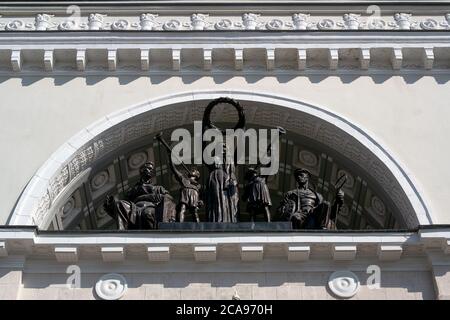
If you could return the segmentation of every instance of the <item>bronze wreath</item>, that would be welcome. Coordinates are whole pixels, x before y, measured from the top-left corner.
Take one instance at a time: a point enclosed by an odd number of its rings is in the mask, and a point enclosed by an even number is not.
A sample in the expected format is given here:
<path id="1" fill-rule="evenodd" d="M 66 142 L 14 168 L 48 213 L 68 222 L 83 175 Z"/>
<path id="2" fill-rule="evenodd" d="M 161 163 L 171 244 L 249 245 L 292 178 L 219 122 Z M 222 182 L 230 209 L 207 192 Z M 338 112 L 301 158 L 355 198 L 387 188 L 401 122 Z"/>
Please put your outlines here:
<path id="1" fill-rule="evenodd" d="M 202 123 L 203 123 L 203 129 L 214 128 L 218 129 L 223 132 L 224 130 L 219 128 L 213 124 L 210 118 L 212 110 L 215 106 L 221 103 L 230 104 L 235 108 L 238 113 L 239 120 L 238 121 L 234 128 L 234 130 L 245 127 L 245 123 L 246 121 L 244 111 L 242 106 L 236 100 L 229 98 L 225 97 L 221 97 L 211 101 L 207 106 L 204 112 Z"/>

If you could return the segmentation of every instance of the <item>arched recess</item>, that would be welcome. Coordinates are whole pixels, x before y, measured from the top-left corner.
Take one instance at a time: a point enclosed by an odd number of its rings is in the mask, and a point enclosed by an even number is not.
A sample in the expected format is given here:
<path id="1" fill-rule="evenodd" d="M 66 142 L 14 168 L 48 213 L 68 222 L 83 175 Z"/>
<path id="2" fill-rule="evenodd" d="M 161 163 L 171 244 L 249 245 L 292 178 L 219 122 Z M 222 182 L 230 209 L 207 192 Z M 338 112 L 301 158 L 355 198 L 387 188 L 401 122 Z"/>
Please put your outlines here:
<path id="1" fill-rule="evenodd" d="M 209 100 L 222 96 L 228 96 L 240 101 L 244 105 L 248 123 L 271 127 L 280 125 L 290 131 L 318 142 L 348 159 L 370 175 L 395 205 L 402 227 L 411 228 L 426 224 L 432 224 L 432 218 L 424 200 L 415 186 L 411 177 L 390 152 L 360 127 L 346 119 L 324 108 L 297 101 L 291 98 L 266 93 L 250 92 L 239 90 L 185 92 L 157 98 L 116 112 L 101 119 L 78 133 L 58 149 L 35 174 L 21 196 L 10 220 L 11 225 L 36 225 L 42 229 L 47 228 L 58 210 L 64 205 L 75 190 L 90 177 L 91 169 L 97 163 L 116 150 L 138 139 L 163 130 L 192 124 L 196 120 L 201 120 L 204 108 Z M 233 111 L 221 113 L 224 121 L 233 117 Z"/>

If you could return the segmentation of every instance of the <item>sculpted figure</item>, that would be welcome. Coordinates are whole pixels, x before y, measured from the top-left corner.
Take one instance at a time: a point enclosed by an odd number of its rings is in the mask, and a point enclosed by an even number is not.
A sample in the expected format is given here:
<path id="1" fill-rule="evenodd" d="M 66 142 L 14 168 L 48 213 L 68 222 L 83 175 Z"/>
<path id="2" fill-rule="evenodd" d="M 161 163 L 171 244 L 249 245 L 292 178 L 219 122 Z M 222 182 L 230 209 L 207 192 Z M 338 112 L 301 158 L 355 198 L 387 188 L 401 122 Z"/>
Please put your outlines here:
<path id="1" fill-rule="evenodd" d="M 105 210 L 111 217 L 117 221 L 119 230 L 132 230 L 157 229 L 157 222 L 171 222 L 175 220 L 175 205 L 172 198 L 169 193 L 164 187 L 152 184 L 152 180 L 155 175 L 154 164 L 151 162 L 146 162 L 140 169 L 140 179 L 135 186 L 130 189 L 127 194 L 125 200 L 118 200 L 109 194 L 105 199 L 104 206 Z"/>
<path id="2" fill-rule="evenodd" d="M 206 213 L 209 222 L 230 222 L 234 223 L 239 221 L 239 199 L 238 184 L 236 176 L 236 150 L 228 150 L 224 143 L 223 148 L 222 155 L 217 155 L 213 164 L 209 166 L 209 175 L 206 186 L 206 195 L 205 199 L 206 205 Z M 234 128 L 234 130 L 245 128 L 245 116 L 243 108 L 237 101 L 226 97 L 222 97 L 213 100 L 208 104 L 203 115 L 202 125 L 203 133 L 210 129 L 219 130 L 225 138 L 226 133 L 226 129 L 222 129 L 215 125 L 211 120 L 211 113 L 214 107 L 220 104 L 224 104 L 232 106 L 236 110 L 239 119 Z"/>
<path id="3" fill-rule="evenodd" d="M 310 172 L 305 169 L 296 169 L 294 175 L 298 185 L 296 189 L 287 192 L 282 199 L 279 210 L 282 216 L 287 220 L 291 221 L 294 229 L 327 229 L 331 224 L 331 220 L 336 217 L 337 212 L 329 212 L 330 208 L 329 203 L 323 200 L 322 196 L 309 187 Z M 338 211 L 343 202 L 344 194 L 340 189 L 337 193 L 335 202 L 333 208 Z"/>
<path id="4" fill-rule="evenodd" d="M 245 178 L 247 182 L 245 188 L 243 197 L 243 201 L 247 201 L 247 211 L 250 215 L 251 221 L 254 221 L 256 215 L 261 213 L 265 215 L 267 222 L 271 222 L 271 217 L 270 208 L 272 205 L 272 203 L 269 190 L 267 186 L 267 176 L 261 176 L 256 168 L 249 168 L 246 173 Z"/>
<path id="5" fill-rule="evenodd" d="M 154 137 L 161 142 L 168 152 L 169 163 L 171 170 L 180 186 L 180 197 L 178 206 L 179 222 L 184 222 L 185 218 L 185 214 L 187 211 L 192 214 L 195 222 L 200 222 L 198 211 L 203 205 L 200 195 L 201 186 L 200 182 L 200 172 L 196 169 L 189 170 L 183 163 L 181 163 L 187 172 L 187 174 L 184 174 L 179 171 L 173 162 L 172 157 L 172 151 L 169 145 L 162 137 L 162 132 Z"/>
<path id="6" fill-rule="evenodd" d="M 209 167 L 210 171 L 208 181 L 206 187 L 206 210 L 209 222 L 238 222 L 239 208 L 238 184 L 235 173 L 235 166 L 233 160 L 226 155 L 227 152 L 225 144 L 223 150 L 223 161 L 218 157 L 216 157 L 213 165 Z"/>
<path id="7" fill-rule="evenodd" d="M 254 221 L 256 215 L 261 213 L 265 215 L 267 222 L 271 222 L 271 217 L 270 208 L 272 204 L 270 193 L 267 184 L 268 175 L 261 175 L 259 169 L 262 163 L 258 163 L 257 167 L 251 167 L 247 169 L 245 176 L 246 183 L 244 193 L 242 200 L 247 202 L 247 211 L 250 215 L 251 221 Z M 286 134 L 286 130 L 281 127 L 277 127 L 278 133 L 282 135 Z M 267 154 L 271 154 L 271 142 L 267 148 Z"/>

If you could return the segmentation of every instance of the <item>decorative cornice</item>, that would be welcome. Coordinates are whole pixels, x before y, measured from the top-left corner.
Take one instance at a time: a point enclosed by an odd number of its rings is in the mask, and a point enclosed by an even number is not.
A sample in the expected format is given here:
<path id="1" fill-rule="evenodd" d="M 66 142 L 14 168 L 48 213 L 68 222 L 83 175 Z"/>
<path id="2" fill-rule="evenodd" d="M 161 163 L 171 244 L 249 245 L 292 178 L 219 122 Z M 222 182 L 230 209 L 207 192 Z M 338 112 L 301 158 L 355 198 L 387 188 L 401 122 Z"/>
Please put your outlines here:
<path id="1" fill-rule="evenodd" d="M 285 74 L 311 73 L 348 72 L 426 72 L 431 69 L 436 73 L 449 73 L 450 62 L 447 57 L 450 51 L 450 32 L 420 32 L 414 31 L 394 33 L 386 31 L 372 32 L 256 32 L 216 32 L 201 31 L 197 33 L 159 32 L 146 33 L 126 31 L 130 24 L 116 23 L 112 28 L 124 30 L 118 34 L 114 31 L 96 32 L 42 32 L 0 33 L 0 52 L 3 57 L 10 57 L 0 61 L 0 74 L 5 75 L 30 74 L 39 75 L 52 73 L 56 75 L 81 74 L 140 74 L 144 75 L 162 73 L 166 75 L 179 72 L 198 73 L 216 73 L 243 72 L 247 74 L 271 72 Z M 175 24 L 167 24 L 166 28 L 176 28 Z M 230 50 L 235 53 L 230 55 Z"/>
<path id="2" fill-rule="evenodd" d="M 381 261 L 393 261 L 416 256 L 423 256 L 424 251 L 440 252 L 441 256 L 448 255 L 450 233 L 447 228 L 412 232 L 354 232 L 348 233 L 318 232 L 313 234 L 305 232 L 260 232 L 256 233 L 234 232 L 208 232 L 206 238 L 204 233 L 138 232 L 82 233 L 54 232 L 42 234 L 36 230 L 4 229 L 0 228 L 0 242 L 4 248 L 2 257 L 21 255 L 46 257 L 65 263 L 78 262 L 80 253 L 89 252 L 105 262 L 120 262 L 128 259 L 127 252 L 133 251 L 135 258 L 147 259 L 151 262 L 170 261 L 172 252 L 186 252 L 185 259 L 190 259 L 197 262 L 214 261 L 221 258 L 217 250 L 224 247 L 240 256 L 242 261 L 262 261 L 267 255 L 281 260 L 298 261 L 314 260 L 314 255 L 328 256 L 329 259 L 350 261 L 357 260 L 362 252 L 365 258 L 377 259 Z M 272 253 L 275 245 L 279 254 L 272 255 L 265 249 L 272 248 Z"/>
<path id="3" fill-rule="evenodd" d="M 350 30 L 422 30 L 426 31 L 435 30 L 450 30 L 450 7 L 449 12 L 437 15 L 415 16 L 407 12 L 397 12 L 391 16 L 371 15 L 365 15 L 349 12 L 342 15 L 313 15 L 308 12 L 298 12 L 293 14 L 275 15 L 265 15 L 255 12 L 245 12 L 240 15 L 225 15 L 211 14 L 207 12 L 200 12 L 184 15 L 164 16 L 154 12 L 123 16 L 110 16 L 106 14 L 94 12 L 90 13 L 85 16 L 58 16 L 46 13 L 40 13 L 28 16 L 10 16 L 4 15 L 0 17 L 0 31 L 67 31 L 71 30 L 88 31 L 110 30 L 119 31 L 127 30 L 144 31 L 214 31 L 231 30 L 235 31 L 262 30 L 276 31 L 323 30 L 345 31 Z"/>

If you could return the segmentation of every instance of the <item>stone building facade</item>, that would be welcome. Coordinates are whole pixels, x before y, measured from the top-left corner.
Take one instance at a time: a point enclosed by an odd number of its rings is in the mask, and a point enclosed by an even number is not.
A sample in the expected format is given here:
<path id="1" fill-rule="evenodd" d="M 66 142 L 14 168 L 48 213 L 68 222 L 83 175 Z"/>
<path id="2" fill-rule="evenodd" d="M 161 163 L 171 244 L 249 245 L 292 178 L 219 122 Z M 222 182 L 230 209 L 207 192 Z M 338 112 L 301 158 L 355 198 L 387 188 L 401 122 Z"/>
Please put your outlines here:
<path id="1" fill-rule="evenodd" d="M 427 5 L 414 1 L 314 1 L 310 0 L 225 2 L 220 0 L 204 1 L 43 1 L 0 1 L 0 147 L 2 151 L 0 197 L 0 299 L 231 299 L 237 295 L 242 299 L 445 299 L 450 297 L 450 217 L 447 213 L 450 190 L 448 160 L 450 61 L 450 0 L 430 1 Z M 296 186 L 292 174 L 296 167 L 308 168 L 315 188 L 330 202 L 335 194 L 334 183 L 343 172 L 347 175 L 344 204 L 337 222 L 339 231 L 258 231 L 176 232 L 160 230 L 120 232 L 101 206 L 107 194 L 121 196 L 139 179 L 139 166 L 150 160 L 156 163 L 157 181 L 175 194 L 178 188 L 159 144 L 153 140 L 155 134 L 181 127 L 192 130 L 193 121 L 200 120 L 208 101 L 225 95 L 244 105 L 248 125 L 258 128 L 284 127 L 288 132 L 281 140 L 280 171 L 267 182 L 275 203 L 279 202 L 284 192 Z M 234 111 L 223 108 L 215 115 L 223 124 L 235 121 Z"/>

